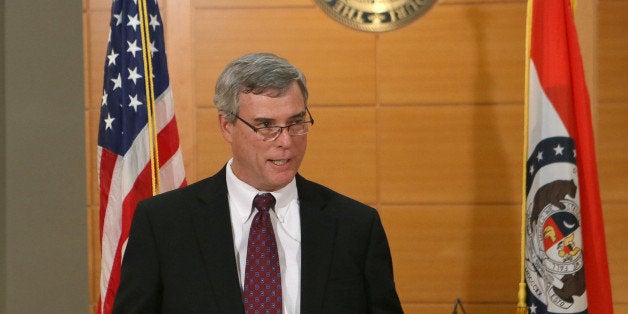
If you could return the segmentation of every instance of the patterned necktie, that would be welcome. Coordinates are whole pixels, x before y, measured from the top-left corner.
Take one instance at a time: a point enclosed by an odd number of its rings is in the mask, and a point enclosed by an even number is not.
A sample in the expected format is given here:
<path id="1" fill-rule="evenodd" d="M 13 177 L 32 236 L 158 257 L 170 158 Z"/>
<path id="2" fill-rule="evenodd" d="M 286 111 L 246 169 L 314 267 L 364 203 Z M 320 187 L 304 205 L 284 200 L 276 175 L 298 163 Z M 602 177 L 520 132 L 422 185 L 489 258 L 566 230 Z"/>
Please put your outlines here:
<path id="1" fill-rule="evenodd" d="M 264 193 L 256 195 L 253 201 L 253 207 L 258 210 L 253 219 L 250 230 L 247 251 L 243 299 L 246 313 L 282 313 L 281 277 L 279 259 L 277 247 L 269 212 L 274 206 L 276 201 L 272 194 L 268 193 Z"/>

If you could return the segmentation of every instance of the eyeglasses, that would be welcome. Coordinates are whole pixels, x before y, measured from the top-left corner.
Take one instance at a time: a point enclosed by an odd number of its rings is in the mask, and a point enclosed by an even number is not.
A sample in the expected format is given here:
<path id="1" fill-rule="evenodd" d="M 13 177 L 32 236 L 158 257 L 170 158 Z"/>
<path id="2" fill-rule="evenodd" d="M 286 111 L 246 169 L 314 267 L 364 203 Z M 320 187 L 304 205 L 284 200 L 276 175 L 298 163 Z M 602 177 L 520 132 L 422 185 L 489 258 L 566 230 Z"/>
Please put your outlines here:
<path id="1" fill-rule="evenodd" d="M 290 136 L 299 136 L 307 134 L 309 131 L 309 127 L 315 123 L 307 107 L 305 109 L 309 117 L 309 121 L 301 121 L 293 123 L 289 125 L 283 126 L 270 126 L 256 127 L 251 124 L 240 117 L 234 113 L 229 113 L 249 127 L 256 133 L 261 136 L 262 141 L 273 141 L 277 139 L 285 128 Z"/>

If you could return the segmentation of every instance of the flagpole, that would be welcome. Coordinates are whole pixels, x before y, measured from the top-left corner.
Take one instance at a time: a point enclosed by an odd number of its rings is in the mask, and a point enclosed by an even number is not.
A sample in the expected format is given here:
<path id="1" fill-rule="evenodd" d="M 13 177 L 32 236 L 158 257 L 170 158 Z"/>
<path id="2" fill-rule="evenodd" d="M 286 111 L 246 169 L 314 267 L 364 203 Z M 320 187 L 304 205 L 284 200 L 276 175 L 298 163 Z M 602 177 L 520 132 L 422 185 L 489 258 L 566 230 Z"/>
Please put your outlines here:
<path id="1" fill-rule="evenodd" d="M 150 48 L 149 21 L 148 23 L 146 0 L 138 0 L 138 6 L 142 44 L 143 49 L 142 49 L 145 73 L 145 82 L 146 98 L 148 113 L 149 143 L 150 147 L 150 156 L 151 174 L 153 195 L 159 194 L 160 188 L 158 143 L 156 126 L 155 105 L 153 78 L 152 57 Z"/>
<path id="2" fill-rule="evenodd" d="M 520 279 L 518 293 L 517 314 L 527 314 L 528 312 L 526 297 L 525 266 L 526 233 L 527 217 L 526 211 L 527 205 L 527 197 L 526 188 L 528 148 L 529 108 L 529 83 L 531 38 L 532 28 L 532 17 L 534 0 L 528 0 L 527 5 L 526 25 L 525 62 L 524 115 L 523 157 L 521 194 L 521 227 L 520 234 L 521 238 L 520 243 Z"/>

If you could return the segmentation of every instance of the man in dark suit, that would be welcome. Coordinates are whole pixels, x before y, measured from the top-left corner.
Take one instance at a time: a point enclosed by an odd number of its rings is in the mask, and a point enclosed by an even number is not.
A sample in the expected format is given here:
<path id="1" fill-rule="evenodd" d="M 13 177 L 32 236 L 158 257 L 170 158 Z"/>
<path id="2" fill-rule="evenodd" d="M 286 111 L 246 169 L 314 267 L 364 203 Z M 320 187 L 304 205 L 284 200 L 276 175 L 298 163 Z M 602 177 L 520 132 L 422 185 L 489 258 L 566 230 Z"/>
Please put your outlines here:
<path id="1" fill-rule="evenodd" d="M 403 313 L 395 288 L 390 250 L 382 224 L 376 210 L 302 177 L 297 172 L 306 150 L 307 134 L 314 122 L 306 105 L 308 96 L 304 75 L 286 60 L 271 54 L 248 54 L 230 63 L 218 79 L 214 101 L 219 112 L 218 120 L 223 137 L 231 145 L 233 157 L 222 170 L 213 176 L 184 188 L 162 194 L 141 202 L 136 209 L 123 261 L 120 283 L 114 306 L 114 313 L 327 313 Z"/>

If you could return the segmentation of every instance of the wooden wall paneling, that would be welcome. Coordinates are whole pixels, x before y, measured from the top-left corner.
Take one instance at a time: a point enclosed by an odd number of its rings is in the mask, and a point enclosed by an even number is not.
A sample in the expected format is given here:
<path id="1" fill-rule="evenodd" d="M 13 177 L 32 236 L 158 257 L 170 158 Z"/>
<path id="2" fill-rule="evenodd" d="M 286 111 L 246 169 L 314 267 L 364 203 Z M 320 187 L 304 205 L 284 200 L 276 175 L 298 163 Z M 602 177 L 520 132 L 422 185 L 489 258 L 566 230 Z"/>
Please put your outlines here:
<path id="1" fill-rule="evenodd" d="M 97 194 L 99 187 L 96 179 L 98 175 L 98 171 L 96 163 L 97 155 L 96 147 L 97 143 L 97 139 L 92 135 L 94 127 L 91 126 L 95 123 L 91 120 L 90 110 L 86 110 L 84 113 L 85 143 L 85 150 L 86 186 L 86 204 L 89 205 L 98 204 L 98 194 Z"/>
<path id="2" fill-rule="evenodd" d="M 628 181 L 624 178 L 628 177 L 628 146 L 626 142 L 628 130 L 628 77 L 628 40 L 625 36 L 628 31 L 628 1 L 609 1 L 604 0 L 598 1 L 599 25 L 598 50 L 598 66 L 599 72 L 597 85 L 599 98 L 599 105 L 597 106 L 598 120 L 596 124 L 597 156 L 601 195 L 604 214 L 607 250 L 613 295 L 614 309 L 616 313 L 628 313 L 628 273 L 624 265 L 627 258 L 625 243 L 628 238 L 628 231 L 625 227 L 628 222 L 628 217 L 625 210 L 628 203 Z"/>
<path id="3" fill-rule="evenodd" d="M 85 28 L 84 43 L 87 53 L 84 57 L 86 80 L 85 114 L 86 136 L 87 199 L 88 243 L 88 283 L 90 306 L 90 313 L 97 313 L 100 290 L 100 228 L 99 223 L 100 219 L 97 156 L 98 131 L 100 116 L 100 111 L 103 82 L 103 69 L 106 55 L 107 39 L 109 33 L 110 1 L 100 1 L 86 0 L 83 14 Z"/>
<path id="4" fill-rule="evenodd" d="M 84 103 L 84 108 L 87 109 L 89 108 L 89 104 L 88 99 L 90 99 L 89 91 L 91 90 L 89 86 L 93 83 L 89 78 L 89 72 L 91 68 L 89 64 L 91 53 L 91 47 L 88 43 L 91 36 L 90 31 L 91 29 L 89 25 L 90 18 L 85 8 L 86 4 L 86 0 L 83 0 L 82 25 L 83 32 L 82 33 L 83 63 Z"/>
<path id="5" fill-rule="evenodd" d="M 96 109 L 90 109 L 85 112 L 86 134 L 86 162 L 87 172 L 86 170 L 87 178 L 87 205 L 98 205 L 100 201 L 97 158 L 98 131 L 100 116 L 100 111 Z"/>
<path id="6" fill-rule="evenodd" d="M 410 304 L 406 303 L 402 304 L 405 314 L 437 314 L 450 313 L 453 311 L 455 300 L 451 300 L 449 303 L 443 304 L 427 304 L 423 303 L 419 304 Z M 516 309 L 516 305 L 510 304 L 493 304 L 489 303 L 485 304 L 469 304 L 462 300 L 464 310 L 468 313 L 494 314 L 515 313 Z M 459 306 L 457 313 L 463 313 L 461 308 Z"/>
<path id="7" fill-rule="evenodd" d="M 485 4 L 470 3 L 462 5 L 436 5 L 423 17 L 414 23 L 397 31 L 381 34 L 378 46 L 378 77 L 380 82 L 381 104 L 451 103 L 471 103 L 522 102 L 524 91 L 525 15 L 526 9 L 525 2 Z"/>
<path id="8" fill-rule="evenodd" d="M 97 154 L 98 133 L 100 110 L 102 101 L 103 83 L 103 70 L 106 56 L 107 40 L 109 32 L 109 11 L 98 7 L 95 2 L 90 2 L 90 10 L 84 13 L 89 32 L 86 36 L 86 48 L 89 53 L 86 57 L 85 63 L 87 67 L 85 71 L 86 75 L 85 79 L 90 82 L 84 85 L 87 88 L 85 101 L 86 115 L 86 141 L 87 183 L 88 205 L 96 205 L 100 202 L 98 179 Z M 99 276 L 99 271 L 89 276 L 96 280 Z M 97 233 L 96 235 L 99 239 L 99 229 L 91 229 Z"/>
<path id="9" fill-rule="evenodd" d="M 440 303 L 451 304 L 457 298 L 465 300 L 467 304 L 500 303 L 516 303 L 516 294 L 518 287 L 520 263 L 519 245 L 520 241 L 520 207 L 516 205 L 458 205 L 437 204 L 433 205 L 380 206 L 380 213 L 390 242 L 398 294 L 404 303 L 414 303 L 429 304 Z"/>
<path id="10" fill-rule="evenodd" d="M 597 45 L 598 47 L 598 22 L 599 18 L 598 9 L 598 1 L 584 1 L 582 2 L 576 2 L 574 14 L 574 18 L 575 26 L 577 31 L 580 49 L 585 75 L 585 79 L 591 101 L 591 107 L 594 123 L 594 128 L 596 127 L 597 117 L 597 100 L 599 99 L 597 82 L 599 81 L 598 73 L 599 66 Z"/>
<path id="11" fill-rule="evenodd" d="M 112 6 L 111 5 L 113 1 L 109 0 L 83 0 L 83 6 L 84 10 L 89 11 L 101 11 L 105 10 L 109 15 Z M 159 4 L 161 10 L 163 10 L 166 6 L 168 0 L 157 0 Z"/>
<path id="12" fill-rule="evenodd" d="M 623 304 L 615 302 L 613 302 L 613 305 L 614 313 L 622 314 L 624 313 L 628 313 L 628 304 L 624 303 Z"/>
<path id="13" fill-rule="evenodd" d="M 507 3 L 524 3 L 527 1 L 525 0 L 439 0 L 438 2 L 439 4 L 456 5 L 466 5 L 470 4 L 481 5 L 498 4 Z"/>
<path id="14" fill-rule="evenodd" d="M 173 94 L 175 111 L 187 182 L 194 182 L 200 179 L 196 175 L 196 166 L 195 159 L 197 143 L 196 128 L 196 105 L 194 99 L 194 59 L 190 57 L 194 51 L 193 33 L 191 33 L 192 15 L 191 0 L 177 0 L 176 4 L 160 8 L 164 25 L 166 48 L 171 89 Z"/>
<path id="15" fill-rule="evenodd" d="M 87 43 L 90 54 L 86 57 L 88 58 L 87 63 L 89 67 L 88 71 L 89 89 L 88 93 L 89 97 L 86 99 L 87 107 L 93 109 L 100 108 L 102 100 L 103 84 L 103 72 L 107 51 L 109 28 L 109 23 L 110 15 L 109 11 L 91 11 L 86 13 L 88 21 L 88 26 L 90 30 Z"/>
<path id="16" fill-rule="evenodd" d="M 626 210 L 628 202 L 620 203 L 607 203 L 603 205 L 606 238 L 607 254 L 609 263 L 610 275 L 612 287 L 612 292 L 614 304 L 623 304 L 628 307 L 628 279 L 628 270 L 625 265 L 628 255 L 626 248 L 626 243 L 628 240 L 628 231 L 626 227 L 628 224 L 628 211 Z M 628 313 L 628 312 L 617 312 L 620 313 Z"/>
<path id="17" fill-rule="evenodd" d="M 378 112 L 379 129 L 378 134 L 378 184 L 383 204 L 447 203 L 519 203 L 521 199 L 523 109 L 522 105 L 436 105 L 430 106 L 383 107 Z"/>
<path id="18" fill-rule="evenodd" d="M 311 131 L 308 135 L 308 148 L 300 173 L 307 178 L 327 186 L 350 197 L 369 204 L 375 204 L 377 200 L 376 165 L 376 112 L 374 107 L 333 107 L 313 106 L 311 110 L 315 123 Z"/>
<path id="19" fill-rule="evenodd" d="M 111 6 L 112 1 L 96 0 L 84 0 L 85 5 L 87 6 L 83 8 L 92 11 L 100 11 L 104 10 L 108 13 L 110 12 Z"/>
<path id="20" fill-rule="evenodd" d="M 95 56 L 94 50 L 101 46 L 96 44 L 94 38 L 103 33 L 102 29 L 96 26 L 93 10 L 93 6 L 91 1 L 83 0 L 84 58 L 85 102 L 84 106 L 85 110 L 86 164 L 86 191 L 87 195 L 86 200 L 86 209 L 88 248 L 87 247 L 88 263 L 88 273 L 89 307 L 90 313 L 96 313 L 99 291 L 98 285 L 100 270 L 100 242 L 99 221 L 94 226 L 94 216 L 100 217 L 93 210 L 98 207 L 99 199 L 99 193 L 97 179 L 96 153 L 94 152 L 97 141 L 97 136 L 93 133 L 98 131 L 98 118 L 93 118 L 93 111 L 95 98 L 93 86 L 99 84 L 96 82 L 100 81 L 100 88 L 102 89 L 102 69 L 100 80 L 95 79 L 97 71 L 92 62 Z M 104 59 L 105 52 L 103 50 L 102 55 Z"/>
<path id="21" fill-rule="evenodd" d="M 375 102 L 375 60 L 374 51 L 375 39 L 374 35 L 353 31 L 331 21 L 319 10 L 313 9 L 269 9 L 195 10 L 193 30 L 195 38 L 196 97 L 198 106 L 213 106 L 213 90 L 216 79 L 228 62 L 248 52 L 263 51 L 273 52 L 285 57 L 304 71 L 308 79 L 308 87 L 312 96 L 310 104 L 367 104 Z"/>
<path id="22" fill-rule="evenodd" d="M 315 2 L 308 0 L 279 0 L 267 1 L 263 2 L 252 0 L 193 0 L 194 7 L 199 8 L 258 8 L 281 7 L 313 7 Z"/>
<path id="23" fill-rule="evenodd" d="M 628 100 L 628 93 L 626 87 L 628 83 L 628 35 L 628 1 L 616 1 L 602 0 L 597 2 L 599 3 L 599 37 L 598 41 L 599 73 L 599 81 L 597 86 L 599 89 L 599 100 L 601 103 L 608 102 L 615 102 L 620 101 L 626 103 Z"/>
<path id="24" fill-rule="evenodd" d="M 596 149 L 597 153 L 598 167 L 601 195 L 604 202 L 628 202 L 628 173 L 628 101 L 620 103 L 603 103 L 598 106 L 599 120 L 596 139 L 597 143 Z"/>
<path id="25" fill-rule="evenodd" d="M 200 179 L 212 175 L 222 168 L 231 156 L 231 152 L 229 144 L 223 138 L 220 131 L 218 123 L 218 113 L 216 109 L 212 108 L 198 108 L 196 111 L 196 132 L 197 144 L 195 157 L 196 169 L 196 177 Z"/>

